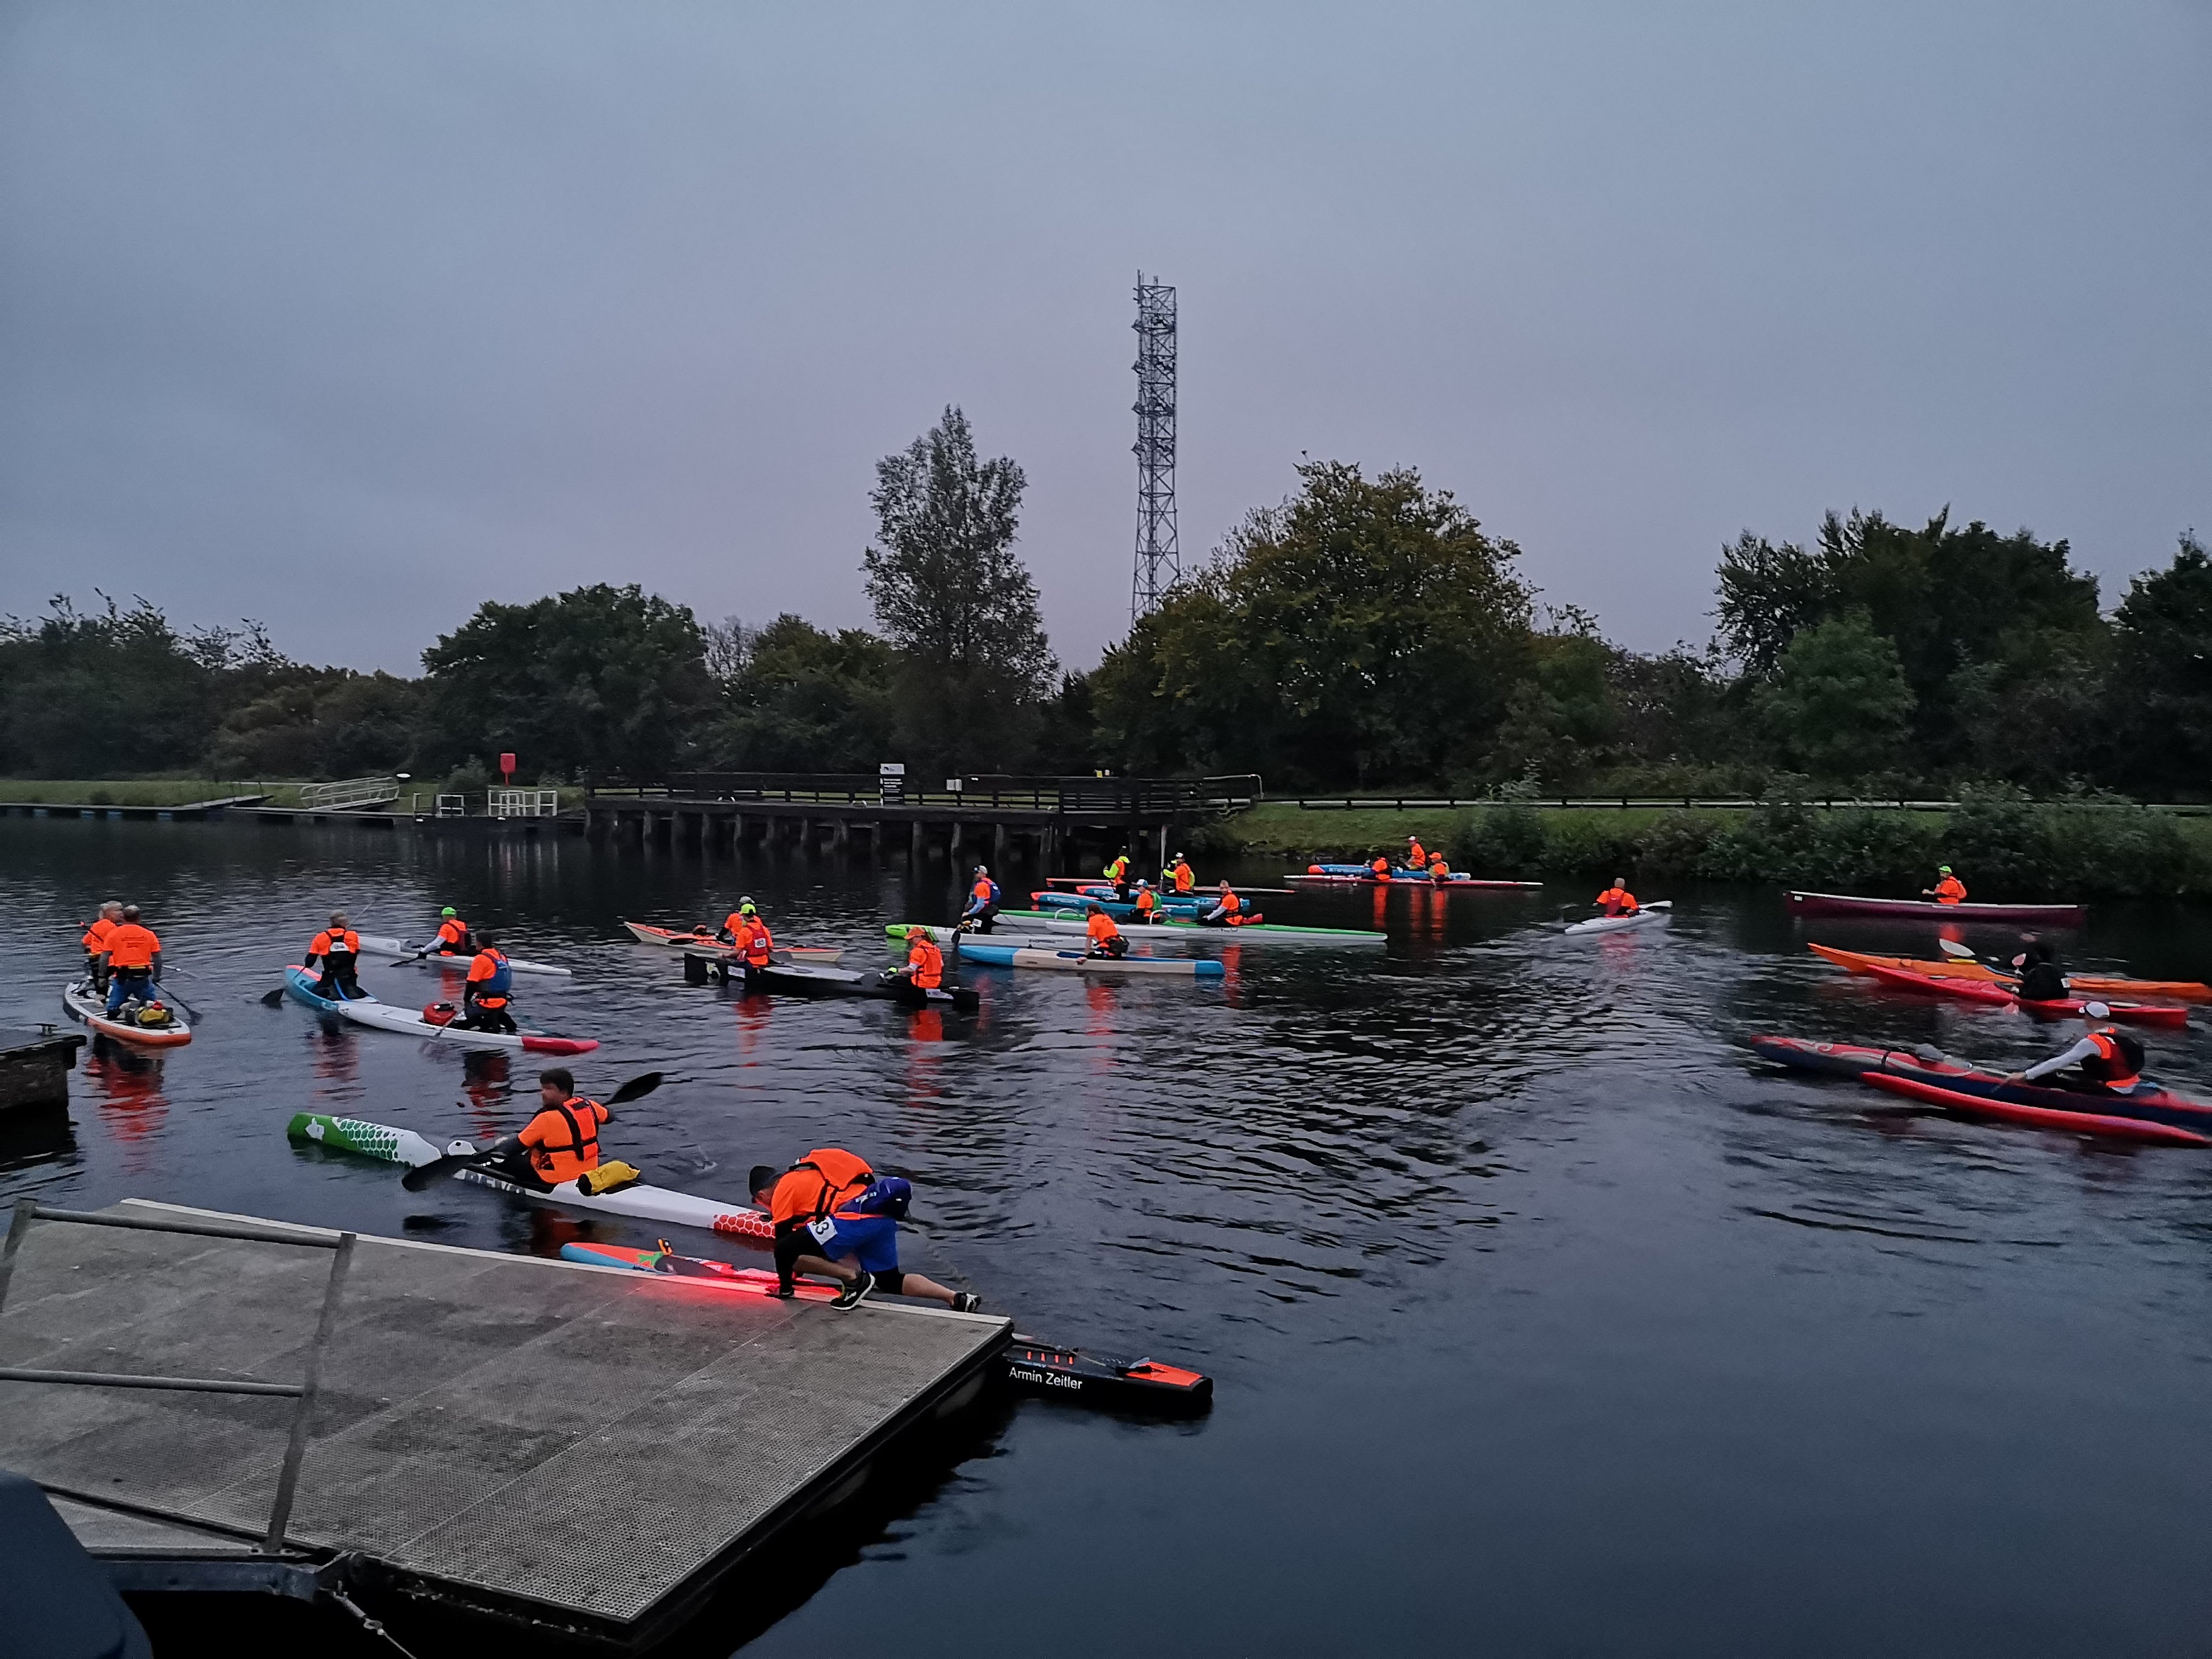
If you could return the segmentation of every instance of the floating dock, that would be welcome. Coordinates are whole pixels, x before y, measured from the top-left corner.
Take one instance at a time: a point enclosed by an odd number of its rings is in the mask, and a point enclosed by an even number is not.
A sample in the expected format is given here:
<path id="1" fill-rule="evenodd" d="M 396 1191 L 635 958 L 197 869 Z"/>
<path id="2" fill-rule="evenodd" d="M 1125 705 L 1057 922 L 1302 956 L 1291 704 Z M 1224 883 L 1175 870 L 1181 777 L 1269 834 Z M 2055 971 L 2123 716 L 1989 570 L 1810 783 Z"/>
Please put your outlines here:
<path id="1" fill-rule="evenodd" d="M 1000 1364 L 1012 1331 L 1005 1318 L 872 1302 L 846 1312 L 620 1269 L 319 1230 L 134 1200 L 92 1216 L 19 1205 L 0 1273 L 0 1463 L 41 1484 L 80 1538 L 126 1589 L 254 1589 L 433 1604 L 572 1637 L 635 1647 L 669 1633 L 780 1532 L 855 1493 L 892 1443 L 975 1400 Z"/>
<path id="2" fill-rule="evenodd" d="M 0 1030 L 0 1114 L 19 1108 L 31 1112 L 65 1107 L 68 1099 L 67 1076 L 87 1038 L 80 1032 L 62 1032 L 52 1024 L 36 1030 Z"/>

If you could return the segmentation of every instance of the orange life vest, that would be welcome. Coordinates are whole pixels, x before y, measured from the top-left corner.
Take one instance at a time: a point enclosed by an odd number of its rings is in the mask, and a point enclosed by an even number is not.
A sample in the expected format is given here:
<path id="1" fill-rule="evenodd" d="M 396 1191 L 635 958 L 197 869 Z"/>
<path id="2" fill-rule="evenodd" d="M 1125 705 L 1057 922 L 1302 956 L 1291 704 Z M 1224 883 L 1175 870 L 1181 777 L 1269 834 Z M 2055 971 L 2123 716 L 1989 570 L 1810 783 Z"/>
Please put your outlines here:
<path id="1" fill-rule="evenodd" d="M 1418 838 L 1412 838 L 1409 843 L 1408 862 L 1411 866 L 1417 869 L 1425 866 L 1427 860 L 1425 850 Z"/>
<path id="2" fill-rule="evenodd" d="M 506 969 L 507 960 L 495 947 L 486 946 L 475 956 L 467 972 L 467 984 L 471 987 L 488 982 L 497 983 Z M 503 989 L 493 994 L 478 993 L 475 999 L 479 1006 L 495 1009 L 507 1006 L 508 999 Z"/>
<path id="3" fill-rule="evenodd" d="M 1218 906 L 1223 912 L 1224 920 L 1232 923 L 1236 922 L 1243 906 L 1241 896 L 1232 890 L 1220 896 Z"/>
<path id="4" fill-rule="evenodd" d="M 771 964 L 774 944 L 771 933 L 766 925 L 757 915 L 743 920 L 740 929 L 733 933 L 734 940 L 743 953 L 745 963 L 753 968 L 764 968 Z"/>
<path id="5" fill-rule="evenodd" d="M 841 1202 L 864 1191 L 875 1181 L 874 1174 L 864 1160 L 841 1148 L 821 1148 L 809 1152 L 778 1180 L 770 1196 L 770 1215 L 778 1232 L 828 1216 Z"/>
<path id="6" fill-rule="evenodd" d="M 2099 1053 L 2082 1063 L 2083 1073 L 2110 1088 L 2124 1088 L 2136 1082 L 2140 1078 L 2141 1045 L 2108 1025 L 2088 1032 L 2087 1039 L 2095 1045 Z M 2130 1046 L 2136 1051 L 2132 1056 L 2127 1052 Z"/>
<path id="7" fill-rule="evenodd" d="M 979 904 L 988 905 L 993 901 L 993 885 L 988 878 L 978 878 L 971 889 L 971 900 Z"/>
<path id="8" fill-rule="evenodd" d="M 1133 903 L 1139 919 L 1149 920 L 1157 909 L 1158 903 L 1158 895 L 1152 889 L 1145 889 L 1139 893 Z"/>
<path id="9" fill-rule="evenodd" d="M 943 956 L 935 941 L 925 932 L 917 930 L 908 934 L 908 963 L 915 969 L 911 976 L 913 984 L 926 989 L 939 988 L 943 975 Z"/>
<path id="10" fill-rule="evenodd" d="M 1954 876 L 1946 876 L 1938 884 L 1934 890 L 1936 902 L 1944 904 L 1959 904 L 1966 900 L 1968 892 L 1965 884 Z"/>
<path id="11" fill-rule="evenodd" d="M 1187 861 L 1178 861 L 1172 872 L 1176 890 L 1179 893 L 1190 893 L 1194 888 L 1194 872 Z"/>
<path id="12" fill-rule="evenodd" d="M 158 937 L 150 930 L 139 924 L 125 921 L 116 925 L 106 936 L 105 948 L 112 969 L 142 970 L 150 969 L 153 958 L 162 949 Z"/>
<path id="13" fill-rule="evenodd" d="M 1387 881 L 1391 878 L 1391 865 L 1387 856 L 1378 855 L 1369 866 L 1374 877 L 1377 880 Z"/>
<path id="14" fill-rule="evenodd" d="M 106 940 L 117 925 L 100 917 L 90 924 L 82 939 L 82 945 L 88 955 L 98 955 L 106 949 Z"/>
<path id="15" fill-rule="evenodd" d="M 541 1177 L 553 1185 L 568 1182 L 597 1168 L 600 1160 L 598 1127 L 610 1119 L 608 1109 L 594 1100 L 571 1096 L 558 1107 L 543 1108 L 521 1132 L 519 1139 L 530 1151 L 531 1164 Z"/>
<path id="16" fill-rule="evenodd" d="M 316 935 L 311 943 L 308 954 L 311 957 L 325 959 L 332 954 L 340 953 L 357 955 L 360 950 L 360 936 L 351 929 L 326 929 Z"/>
<path id="17" fill-rule="evenodd" d="M 447 918 L 441 923 L 434 943 L 440 947 L 449 951 L 459 951 L 464 945 L 468 932 L 466 924 L 458 918 Z"/>
<path id="18" fill-rule="evenodd" d="M 1595 902 L 1609 915 L 1627 915 L 1635 913 L 1639 909 L 1638 902 L 1632 893 L 1624 888 L 1613 886 L 1599 894 Z"/>

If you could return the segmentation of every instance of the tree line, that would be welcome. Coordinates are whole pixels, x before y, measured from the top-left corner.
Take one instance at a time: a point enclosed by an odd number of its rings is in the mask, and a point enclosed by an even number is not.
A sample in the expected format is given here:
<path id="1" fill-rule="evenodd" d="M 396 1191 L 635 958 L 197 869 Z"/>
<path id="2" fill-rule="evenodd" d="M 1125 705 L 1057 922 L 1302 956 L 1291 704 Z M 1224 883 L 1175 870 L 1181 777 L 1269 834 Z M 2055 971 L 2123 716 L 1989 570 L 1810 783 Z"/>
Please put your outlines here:
<path id="1" fill-rule="evenodd" d="M 425 650 L 418 678 L 314 666 L 284 657 L 259 628 L 179 629 L 145 602 L 82 611 L 61 598 L 46 617 L 0 623 L 0 771 L 18 777 L 94 777 L 166 772 L 228 777 L 334 777 L 392 769 L 482 787 L 489 757 L 512 750 L 537 780 L 651 779 L 677 769 L 867 771 L 892 758 L 921 773 L 1261 772 L 1277 789 L 1437 788 L 1459 793 L 1942 792 L 1990 782 L 2051 796 L 2102 790 L 2187 800 L 2212 788 L 2212 558 L 2187 534 L 2166 567 L 2137 576 L 2109 613 L 2065 544 L 1936 516 L 1916 529 L 1872 513 L 1831 514 L 1805 544 L 1746 533 L 1720 555 L 1711 641 L 1650 654 L 1615 646 L 1577 608 L 1547 606 L 1519 570 L 1520 550 L 1413 471 L 1309 461 L 1290 500 L 1251 512 L 1206 562 L 1086 673 L 1066 672 L 1053 653 L 1017 543 L 1024 477 L 1012 459 L 983 459 L 957 407 L 909 447 L 877 464 L 876 535 L 860 561 L 876 628 L 824 629 L 799 617 L 714 623 L 637 586 L 588 586 L 525 604 L 489 603 Z"/>

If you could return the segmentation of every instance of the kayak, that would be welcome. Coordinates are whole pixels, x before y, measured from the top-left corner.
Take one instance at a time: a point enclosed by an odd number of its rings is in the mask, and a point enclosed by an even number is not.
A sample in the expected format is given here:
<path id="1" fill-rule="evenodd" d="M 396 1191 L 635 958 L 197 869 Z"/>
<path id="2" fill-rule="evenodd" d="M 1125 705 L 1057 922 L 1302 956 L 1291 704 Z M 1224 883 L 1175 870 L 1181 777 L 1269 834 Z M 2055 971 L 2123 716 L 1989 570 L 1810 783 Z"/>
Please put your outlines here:
<path id="1" fill-rule="evenodd" d="M 550 1206 L 690 1227 L 722 1235 L 773 1241 L 773 1227 L 769 1216 L 748 1206 L 735 1205 L 640 1182 L 610 1193 L 587 1196 L 569 1182 L 542 1191 L 480 1170 L 463 1169 L 453 1178 Z M 354 1153 L 383 1162 L 417 1167 L 444 1157 L 477 1150 L 465 1139 L 441 1148 L 410 1129 L 351 1118 L 301 1112 L 289 1121 L 287 1133 L 291 1140 Z"/>
<path id="2" fill-rule="evenodd" d="M 1881 898 L 1794 891 L 1785 892 L 1786 907 L 1795 915 L 1807 915 L 1906 916 L 1960 921 L 2035 922 L 2055 926 L 2078 926 L 2085 918 L 2082 906 L 2073 904 L 1995 904 L 1968 902 L 1945 904 L 1926 900 Z"/>
<path id="3" fill-rule="evenodd" d="M 1480 879 L 1461 873 L 1451 873 L 1440 882 L 1432 876 L 1402 869 L 1394 869 L 1388 884 L 1490 890 L 1540 890 L 1543 884 L 1535 881 Z M 1305 872 L 1287 874 L 1283 879 L 1291 886 L 1365 885 L 1381 884 L 1367 866 L 1318 864 L 1309 866 Z"/>
<path id="4" fill-rule="evenodd" d="M 1855 973 L 1867 973 L 1874 965 L 1940 978 L 1951 978 L 2008 987 L 2017 978 L 1978 961 L 1956 958 L 1918 959 L 1872 955 L 1809 942 L 1808 950 Z M 2190 1001 L 2212 1000 L 2212 988 L 2197 981 L 2161 981 L 2069 974 L 2067 977 L 2071 989 L 2096 995 L 2168 997 Z"/>
<path id="5" fill-rule="evenodd" d="M 1149 1359 L 1118 1360 L 1054 1345 L 1016 1332 L 1002 1356 L 1003 1374 L 1008 1382 L 1079 1404 L 1159 1411 L 1203 1410 L 1212 1401 L 1212 1382 L 1204 1375 Z M 671 1275 L 711 1284 L 739 1294 L 772 1296 L 778 1279 L 773 1272 L 669 1252 L 597 1243 L 572 1243 L 562 1246 L 562 1259 L 580 1264 Z M 825 1303 L 837 1294 L 834 1287 L 801 1279 L 796 1283 L 796 1299 Z"/>
<path id="6" fill-rule="evenodd" d="M 710 973 L 719 975 L 724 983 L 739 982 L 746 991 L 818 997 L 854 997 L 894 1001 L 910 1007 L 945 1006 L 959 1012 L 975 1012 L 980 1007 L 980 997 L 972 988 L 949 985 L 923 991 L 907 981 L 835 968 L 800 963 L 775 965 L 766 969 L 746 969 L 725 957 L 711 958 L 687 951 L 684 958 L 686 983 L 704 984 Z"/>
<path id="7" fill-rule="evenodd" d="M 293 997 L 315 1009 L 361 1024 L 422 1037 L 447 1041 L 464 1047 L 515 1048 L 531 1052 L 574 1055 L 598 1048 L 598 1040 L 570 1037 L 530 1030 L 510 1034 L 461 1028 L 455 1024 L 432 1023 L 422 1012 L 386 1004 L 365 993 L 360 999 L 341 1000 L 322 997 L 313 989 L 319 977 L 296 964 L 285 968 L 286 989 Z"/>
<path id="8" fill-rule="evenodd" d="M 106 1014 L 105 999 L 94 994 L 89 981 L 82 978 L 64 985 L 63 994 L 64 1007 L 74 1017 L 101 1034 L 143 1047 L 176 1047 L 191 1041 L 191 1023 L 181 1009 L 157 999 L 152 1006 L 165 1011 L 168 1018 L 163 1024 L 149 1026 L 139 1023 L 120 1009 L 112 1018 Z"/>
<path id="9" fill-rule="evenodd" d="M 1231 927 L 1202 925 L 1194 921 L 1173 917 L 1147 924 L 1138 924 L 1130 937 L 1157 946 L 1166 944 L 1266 942 L 1320 945 L 1383 945 L 1389 936 L 1381 931 L 1256 923 Z M 1038 933 L 1061 938 L 1084 935 L 1087 924 L 1080 918 L 1044 911 L 1000 911 L 992 934 L 960 933 L 961 939 L 997 940 L 1004 934 Z M 930 933 L 942 943 L 947 942 L 956 929 L 933 926 Z"/>
<path id="10" fill-rule="evenodd" d="M 1569 934 L 1586 934 L 1620 931 L 1649 925 L 1664 925 L 1670 918 L 1672 901 L 1659 901 L 1644 905 L 1637 911 L 1626 915 L 1593 917 L 1567 926 L 1563 931 Z"/>
<path id="11" fill-rule="evenodd" d="M 963 960 L 982 965 L 1054 969 L 1116 976 L 1142 975 L 1216 979 L 1225 975 L 1224 964 L 1212 958 L 1173 958 L 1133 955 L 1118 957 L 1090 956 L 1086 951 L 1042 950 L 963 940 L 959 951 Z"/>
<path id="12" fill-rule="evenodd" d="M 1875 1086 L 1957 1114 L 2069 1133 L 2171 1146 L 2212 1148 L 2212 1137 L 2167 1124 L 2134 1118 L 2021 1104 L 1972 1095 L 1892 1074 L 1866 1073 L 1863 1080 Z"/>
<path id="13" fill-rule="evenodd" d="M 1116 890 L 1108 885 L 1071 891 L 1042 890 L 1031 893 L 1033 904 L 1042 909 L 1085 910 L 1092 903 L 1099 903 L 1111 915 L 1118 910 L 1133 915 L 1134 902 L 1119 900 Z M 1211 910 L 1218 899 L 1216 894 L 1188 896 L 1164 893 L 1157 895 L 1160 908 L 1170 914 L 1194 915 Z"/>
<path id="14" fill-rule="evenodd" d="M 915 923 L 888 923 L 884 932 L 895 947 L 916 933 L 931 938 L 947 951 L 978 944 L 1014 948 L 1057 951 L 1067 948 L 1069 937 L 1084 937 L 1086 923 L 1068 918 L 1009 924 L 1003 912 L 998 926 L 987 934 L 951 927 Z M 1153 923 L 1132 929 L 1133 934 L 1155 948 L 1177 949 L 1188 941 L 1188 928 L 1183 929 L 1182 936 L 1169 937 L 1164 927 Z"/>
<path id="15" fill-rule="evenodd" d="M 465 971 L 474 953 L 432 953 L 427 945 L 409 944 L 395 938 L 360 935 L 363 953 L 412 962 L 418 966 Z M 507 957 L 508 965 L 514 972 L 567 978 L 573 975 L 570 969 Z"/>
<path id="16" fill-rule="evenodd" d="M 2075 998 L 2051 1001 L 2027 1001 L 2001 986 L 1955 979 L 1944 979 L 1870 963 L 1863 971 L 1888 987 L 1990 1005 L 2016 1007 L 2042 1018 L 2081 1018 L 2087 1006 L 2084 999 Z M 2189 1011 L 2186 1007 L 2121 1003 L 2107 1004 L 2112 1018 L 2124 1022 L 2179 1028 L 2186 1026 Z"/>
<path id="17" fill-rule="evenodd" d="M 637 942 L 703 954 L 716 954 L 735 957 L 734 949 L 728 943 L 710 933 L 674 931 L 623 921 L 622 924 Z M 840 947 L 778 946 L 771 951 L 772 960 L 834 964 L 845 954 Z"/>

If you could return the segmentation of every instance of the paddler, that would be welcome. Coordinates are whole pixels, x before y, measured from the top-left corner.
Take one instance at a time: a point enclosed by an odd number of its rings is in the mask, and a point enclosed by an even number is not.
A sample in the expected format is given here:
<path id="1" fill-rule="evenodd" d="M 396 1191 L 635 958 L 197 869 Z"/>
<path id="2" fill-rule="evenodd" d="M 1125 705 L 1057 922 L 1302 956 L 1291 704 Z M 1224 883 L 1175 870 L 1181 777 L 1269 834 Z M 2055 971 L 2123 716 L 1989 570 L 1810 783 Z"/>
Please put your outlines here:
<path id="1" fill-rule="evenodd" d="M 2035 1082 L 2072 1066 L 2078 1066 L 2082 1078 L 2097 1091 L 2121 1094 L 2133 1093 L 2142 1083 L 2141 1073 L 2146 1053 L 2138 1038 L 2107 1023 L 2095 1026 L 2069 1048 L 2008 1077 L 2006 1081 L 2015 1085 Z M 2112 1011 L 2100 1000 L 2086 1004 L 2083 1012 L 2091 1021 L 2108 1021 Z"/>
<path id="2" fill-rule="evenodd" d="M 2022 934 L 2023 949 L 2010 959 L 2010 967 L 2018 976 L 2018 995 L 2025 1001 L 2058 1001 L 2067 999 L 2070 990 L 2062 966 L 2050 945 L 2039 935 L 2031 933 Z"/>
<path id="3" fill-rule="evenodd" d="M 161 944 L 155 933 L 142 924 L 140 908 L 133 904 L 122 907 L 119 921 L 105 939 L 102 956 L 109 982 L 105 1011 L 111 1018 L 119 1012 L 126 1001 L 135 1000 L 143 1005 L 155 1000 L 161 967 Z"/>
<path id="4" fill-rule="evenodd" d="M 1408 836 L 1408 850 L 1405 867 L 1416 873 L 1425 871 L 1428 862 L 1427 854 L 1417 833 Z"/>
<path id="5" fill-rule="evenodd" d="M 1158 923 L 1161 919 L 1159 896 L 1148 879 L 1140 879 L 1136 884 L 1136 893 L 1133 902 L 1134 913 L 1132 919 L 1135 923 L 1147 925 Z"/>
<path id="6" fill-rule="evenodd" d="M 611 1111 L 598 1101 L 578 1095 L 572 1073 L 563 1067 L 541 1071 L 538 1109 L 518 1134 L 503 1138 L 487 1149 L 486 1158 L 498 1162 L 495 1172 L 524 1185 L 544 1191 L 599 1170 L 602 1161 L 598 1129 L 612 1120 Z"/>
<path id="7" fill-rule="evenodd" d="M 959 919 L 959 926 L 965 930 L 987 934 L 992 932 L 994 920 L 999 912 L 1000 887 L 991 878 L 988 867 L 980 865 L 975 867 L 968 902 Z"/>
<path id="8" fill-rule="evenodd" d="M 1211 910 L 1195 919 L 1200 926 L 1237 927 L 1255 923 L 1261 920 L 1257 915 L 1245 915 L 1243 901 L 1224 878 L 1219 884 L 1217 902 Z"/>
<path id="9" fill-rule="evenodd" d="M 327 927 L 313 938 L 302 965 L 313 968 L 319 960 L 322 969 L 314 994 L 330 1000 L 357 1000 L 362 995 L 356 976 L 361 945 L 359 934 L 351 929 L 344 911 L 331 912 Z"/>
<path id="10" fill-rule="evenodd" d="M 1121 958 L 1128 953 L 1128 940 L 1121 933 L 1114 918 L 1107 913 L 1102 905 L 1094 902 L 1087 907 L 1086 934 L 1087 938 L 1086 955 L 1094 957 Z"/>
<path id="11" fill-rule="evenodd" d="M 1938 869 L 1939 880 L 1933 889 L 1923 890 L 1923 896 L 1932 898 L 1940 904 L 1958 905 L 1966 899 L 1968 890 L 1965 884 L 1955 877 L 1949 865 L 1942 865 Z"/>
<path id="12" fill-rule="evenodd" d="M 440 926 L 434 937 L 424 953 L 447 956 L 473 955 L 475 945 L 468 925 L 459 918 L 454 908 L 449 906 L 441 908 Z"/>
<path id="13" fill-rule="evenodd" d="M 944 974 L 943 954 L 927 927 L 915 927 L 907 933 L 908 954 L 906 964 L 885 975 L 887 979 L 906 979 L 921 992 L 941 988 Z"/>
<path id="14" fill-rule="evenodd" d="M 507 960 L 498 948 L 497 935 L 487 933 L 477 939 L 479 949 L 469 965 L 464 994 L 464 1014 L 453 1024 L 465 1029 L 512 1034 L 517 1030 L 510 1012 L 512 971 Z"/>
<path id="15" fill-rule="evenodd" d="M 105 957 L 106 939 L 121 920 L 124 907 L 120 901 L 110 899 L 101 904 L 94 919 L 86 928 L 81 941 L 86 953 L 87 978 L 95 995 L 104 997 L 107 989 L 107 973 Z"/>
<path id="16" fill-rule="evenodd" d="M 1427 866 L 1427 874 L 1433 883 L 1443 884 L 1449 882 L 1452 877 L 1445 855 L 1441 852 L 1436 852 L 1430 854 Z"/>
<path id="17" fill-rule="evenodd" d="M 728 938 L 734 954 L 750 976 L 772 965 L 775 945 L 771 932 L 760 916 L 755 901 L 749 896 L 741 897 L 738 909 L 726 919 L 722 932 Z"/>
<path id="18" fill-rule="evenodd" d="M 1190 895 L 1194 891 L 1195 883 L 1194 872 L 1184 854 L 1179 852 L 1176 854 L 1164 879 L 1170 880 L 1176 895 Z"/>
<path id="19" fill-rule="evenodd" d="M 1611 886 L 1599 895 L 1595 902 L 1606 916 L 1628 915 L 1637 914 L 1640 907 L 1637 899 L 1626 888 L 1625 876 L 1616 875 Z"/>
<path id="20" fill-rule="evenodd" d="M 980 1300 L 973 1292 L 957 1292 L 897 1266 L 896 1224 L 910 1207 L 911 1185 L 901 1177 L 878 1178 L 861 1158 L 840 1147 L 811 1150 L 781 1176 L 769 1165 L 753 1166 L 749 1181 L 754 1199 L 774 1221 L 778 1297 L 794 1296 L 793 1275 L 800 1273 L 836 1279 L 842 1287 L 832 1304 L 842 1310 L 854 1307 L 873 1291 L 934 1299 L 961 1313 L 976 1311 Z"/>
<path id="21" fill-rule="evenodd" d="M 1105 866 L 1103 873 L 1105 879 L 1115 888 L 1117 898 L 1121 902 L 1129 902 L 1131 887 L 1129 874 L 1132 866 L 1130 854 L 1125 849 Z"/>
<path id="22" fill-rule="evenodd" d="M 1378 854 L 1370 862 L 1368 867 L 1370 877 L 1377 882 L 1387 883 L 1393 879 L 1393 867 L 1388 855 Z"/>

